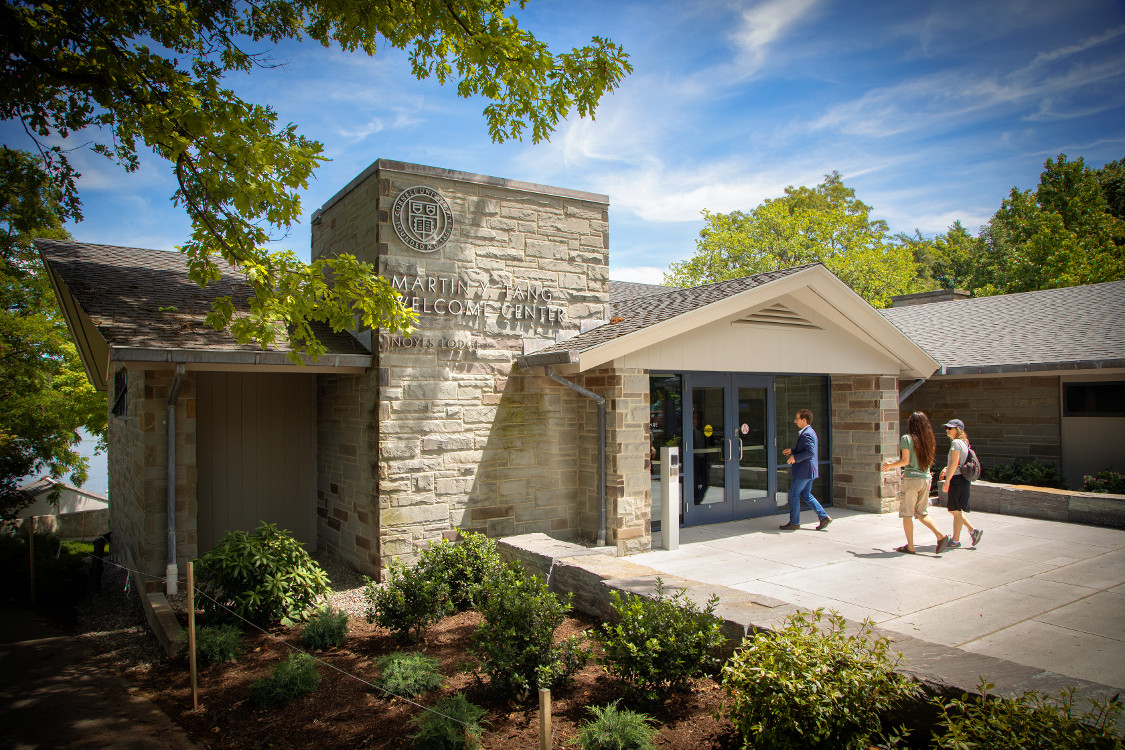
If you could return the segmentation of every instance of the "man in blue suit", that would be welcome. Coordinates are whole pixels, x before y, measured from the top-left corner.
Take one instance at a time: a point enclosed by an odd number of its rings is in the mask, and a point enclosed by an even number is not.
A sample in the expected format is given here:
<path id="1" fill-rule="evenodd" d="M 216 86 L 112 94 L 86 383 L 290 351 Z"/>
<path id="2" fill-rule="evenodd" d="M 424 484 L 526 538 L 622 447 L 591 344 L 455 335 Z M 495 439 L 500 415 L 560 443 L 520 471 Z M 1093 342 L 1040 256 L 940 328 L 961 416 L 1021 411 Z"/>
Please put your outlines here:
<path id="1" fill-rule="evenodd" d="M 819 476 L 818 467 L 818 438 L 811 425 L 813 414 L 809 409 L 800 409 L 794 421 L 799 430 L 796 447 L 792 449 L 787 448 L 782 451 L 783 455 L 788 456 L 787 462 L 791 468 L 792 474 L 788 497 L 790 513 L 789 523 L 781 526 L 781 530 L 800 530 L 800 510 L 802 500 L 814 510 L 819 520 L 817 531 L 825 530 L 832 520 L 812 494 L 811 489 L 813 482 Z"/>

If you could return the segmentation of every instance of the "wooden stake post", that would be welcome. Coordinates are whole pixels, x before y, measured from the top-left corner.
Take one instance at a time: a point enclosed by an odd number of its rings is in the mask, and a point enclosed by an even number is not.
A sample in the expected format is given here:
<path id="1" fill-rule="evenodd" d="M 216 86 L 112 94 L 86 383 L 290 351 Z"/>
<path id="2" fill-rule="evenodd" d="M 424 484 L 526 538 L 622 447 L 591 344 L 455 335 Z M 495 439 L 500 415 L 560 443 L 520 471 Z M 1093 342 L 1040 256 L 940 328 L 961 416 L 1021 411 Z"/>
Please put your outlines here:
<path id="1" fill-rule="evenodd" d="M 540 750 L 552 750 L 551 692 L 549 689 L 539 689 L 540 717 Z"/>
<path id="2" fill-rule="evenodd" d="M 198 711 L 199 705 L 197 683 L 197 673 L 195 639 L 195 616 L 193 562 L 189 560 L 187 564 L 187 576 L 186 583 L 188 599 L 188 638 L 190 681 L 193 704 L 193 710 Z"/>

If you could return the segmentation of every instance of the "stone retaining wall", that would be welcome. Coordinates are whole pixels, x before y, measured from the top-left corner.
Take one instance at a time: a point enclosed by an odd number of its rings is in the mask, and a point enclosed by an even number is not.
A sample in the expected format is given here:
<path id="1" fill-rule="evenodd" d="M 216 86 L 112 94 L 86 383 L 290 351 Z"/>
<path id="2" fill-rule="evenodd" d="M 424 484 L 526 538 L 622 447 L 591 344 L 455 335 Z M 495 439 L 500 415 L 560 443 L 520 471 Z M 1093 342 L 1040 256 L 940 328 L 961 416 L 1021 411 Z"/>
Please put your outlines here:
<path id="1" fill-rule="evenodd" d="M 777 599 L 663 574 L 645 566 L 612 556 L 612 548 L 590 549 L 535 533 L 499 540 L 498 547 L 503 559 L 519 561 L 528 571 L 544 578 L 558 595 L 572 594 L 575 609 L 604 620 L 612 616 L 611 591 L 655 597 L 657 577 L 663 581 L 666 595 L 682 589 L 688 598 L 703 607 L 713 594 L 721 601 L 715 613 L 724 620 L 723 631 L 729 640 L 727 654 L 731 653 L 747 634 L 780 626 L 798 608 Z M 1031 690 L 1054 694 L 1070 687 L 1077 688 L 1079 698 L 1106 699 L 1119 691 L 1110 687 L 979 654 L 936 644 L 895 632 L 874 628 L 875 635 L 888 638 L 892 651 L 900 652 L 903 658 L 897 671 L 919 680 L 930 695 L 957 696 L 963 693 L 977 694 L 982 676 L 992 684 L 991 694 L 1009 698 Z"/>
<path id="2" fill-rule="evenodd" d="M 1125 528 L 1125 495 L 1116 495 L 984 482 L 978 481 L 973 483 L 971 491 L 971 506 L 973 510 L 1000 514 L 1118 528 Z"/>

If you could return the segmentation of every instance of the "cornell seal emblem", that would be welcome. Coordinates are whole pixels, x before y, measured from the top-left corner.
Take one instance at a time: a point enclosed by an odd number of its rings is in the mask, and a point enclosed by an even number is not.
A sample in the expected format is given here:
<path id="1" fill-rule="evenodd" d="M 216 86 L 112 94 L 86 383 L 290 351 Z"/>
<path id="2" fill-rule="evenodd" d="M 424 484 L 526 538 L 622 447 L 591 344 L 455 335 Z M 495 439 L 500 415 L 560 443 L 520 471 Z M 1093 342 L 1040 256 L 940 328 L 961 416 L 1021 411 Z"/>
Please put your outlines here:
<path id="1" fill-rule="evenodd" d="M 405 189 L 397 198 L 392 209 L 392 222 L 397 235 L 407 245 L 421 252 L 432 252 L 438 250 L 448 241 L 453 229 L 453 216 L 449 204 L 437 190 L 423 186 L 416 186 Z"/>

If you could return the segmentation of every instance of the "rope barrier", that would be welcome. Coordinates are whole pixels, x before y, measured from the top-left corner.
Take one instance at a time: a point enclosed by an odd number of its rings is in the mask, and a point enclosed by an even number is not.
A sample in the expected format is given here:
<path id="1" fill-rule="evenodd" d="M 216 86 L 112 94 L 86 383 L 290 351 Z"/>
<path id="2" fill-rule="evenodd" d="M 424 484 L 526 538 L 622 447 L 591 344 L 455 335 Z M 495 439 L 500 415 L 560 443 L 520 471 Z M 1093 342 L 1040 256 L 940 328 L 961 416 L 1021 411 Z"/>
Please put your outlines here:
<path id="1" fill-rule="evenodd" d="M 409 704 L 429 713 L 457 723 L 468 729 L 470 724 L 435 710 L 407 697 L 398 695 L 380 686 L 338 667 L 299 648 L 243 617 L 203 591 L 197 586 L 193 586 L 194 593 L 210 601 L 231 615 L 267 637 L 280 642 L 292 651 L 303 654 L 317 663 L 359 682 L 386 695 Z M 139 571 L 106 559 L 105 562 L 124 571 L 162 582 L 167 580 L 167 576 L 158 576 Z M 480 731 L 484 734 L 501 738 L 500 734 L 480 727 Z M 126 576 L 126 594 L 129 588 L 130 576 Z"/>

